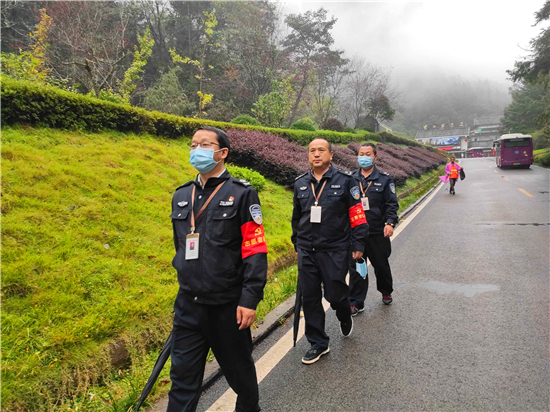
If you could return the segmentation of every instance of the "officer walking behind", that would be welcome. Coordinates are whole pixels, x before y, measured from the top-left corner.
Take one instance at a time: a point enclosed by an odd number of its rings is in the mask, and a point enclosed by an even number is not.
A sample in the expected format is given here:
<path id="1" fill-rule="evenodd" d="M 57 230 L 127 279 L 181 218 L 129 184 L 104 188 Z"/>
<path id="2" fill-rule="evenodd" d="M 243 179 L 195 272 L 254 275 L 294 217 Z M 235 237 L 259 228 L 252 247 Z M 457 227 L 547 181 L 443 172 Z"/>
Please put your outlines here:
<path id="1" fill-rule="evenodd" d="M 376 168 L 377 150 L 375 144 L 365 143 L 360 146 L 358 153 L 358 163 L 360 167 L 353 175 L 361 190 L 361 203 L 369 224 L 369 236 L 364 238 L 365 255 L 370 261 L 374 269 L 377 282 L 377 289 L 382 295 L 382 302 L 387 305 L 392 304 L 393 281 L 388 259 L 391 253 L 391 243 L 390 238 L 393 234 L 395 225 L 398 221 L 397 211 L 399 207 L 394 184 L 390 176 Z M 356 270 L 355 258 L 351 258 L 349 267 L 350 275 L 350 297 L 352 317 L 363 311 L 368 288 L 368 275 L 363 279 Z"/>
<path id="2" fill-rule="evenodd" d="M 325 313 L 322 303 L 322 293 L 321 284 L 323 284 L 325 297 L 337 314 L 343 337 L 349 336 L 353 328 L 349 297 L 349 289 L 345 279 L 348 271 L 349 249 L 353 250 L 353 259 L 361 258 L 363 251 L 363 239 L 368 233 L 368 226 L 360 203 L 359 188 L 355 185 L 350 172 L 337 169 L 330 164 L 333 154 L 331 144 L 324 139 L 316 138 L 309 145 L 309 162 L 312 167 L 311 171 L 297 178 L 294 190 L 294 206 L 292 218 L 292 241 L 298 253 L 299 284 L 302 292 L 305 321 L 305 334 L 311 346 L 302 359 L 303 364 L 312 364 L 329 351 L 329 338 L 325 331 Z"/>
<path id="3" fill-rule="evenodd" d="M 253 359 L 250 327 L 255 319 L 257 305 L 262 299 L 267 276 L 267 250 L 258 195 L 248 182 L 231 177 L 224 165 L 230 149 L 228 136 L 221 130 L 210 127 L 202 127 L 193 135 L 191 146 L 190 164 L 199 172 L 196 179 L 179 187 L 173 197 L 171 214 L 176 252 L 173 264 L 177 271 L 180 288 L 176 298 L 171 355 L 172 364 L 170 374 L 172 382 L 167 410 L 171 412 L 195 411 L 199 400 L 207 353 L 211 348 L 230 386 L 238 394 L 236 411 L 259 411 L 258 383 Z"/>

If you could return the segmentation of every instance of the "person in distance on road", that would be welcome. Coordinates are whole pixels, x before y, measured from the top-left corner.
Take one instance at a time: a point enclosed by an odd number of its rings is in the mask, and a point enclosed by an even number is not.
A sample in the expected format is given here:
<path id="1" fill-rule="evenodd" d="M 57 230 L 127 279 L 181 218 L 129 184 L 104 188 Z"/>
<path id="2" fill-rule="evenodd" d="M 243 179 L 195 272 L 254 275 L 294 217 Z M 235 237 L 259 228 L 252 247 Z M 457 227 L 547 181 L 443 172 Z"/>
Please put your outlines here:
<path id="1" fill-rule="evenodd" d="M 394 183 L 388 174 L 378 169 L 375 165 L 377 158 L 377 150 L 375 144 L 365 143 L 360 146 L 358 153 L 358 161 L 360 168 L 352 175 L 361 191 L 361 203 L 369 224 L 369 236 L 363 238 L 365 251 L 364 255 L 369 259 L 374 269 L 377 283 L 377 289 L 382 295 L 382 302 L 387 305 L 392 303 L 393 282 L 389 259 L 391 252 L 391 237 L 398 219 L 397 213 L 399 206 Z M 349 265 L 350 279 L 350 299 L 352 315 L 354 316 L 363 311 L 368 289 L 368 275 L 363 278 L 356 270 L 356 261 L 352 258 Z"/>
<path id="2" fill-rule="evenodd" d="M 237 394 L 236 411 L 256 412 L 260 410 L 257 377 L 252 355 L 252 342 L 250 328 L 255 319 L 257 305 L 262 299 L 267 277 L 267 252 L 260 202 L 256 191 L 244 180 L 231 177 L 225 166 L 230 147 L 228 136 L 222 130 L 210 127 L 201 127 L 192 137 L 190 163 L 199 173 L 195 179 L 177 188 L 172 200 L 172 222 L 176 254 L 172 262 L 177 272 L 180 287 L 174 305 L 175 314 L 173 323 L 171 357 L 172 362 L 170 374 L 172 385 L 169 395 L 167 412 L 195 411 L 201 394 L 201 388 L 207 354 L 211 348 L 230 386 Z"/>
<path id="3" fill-rule="evenodd" d="M 459 177 L 459 173 L 462 168 L 458 163 L 455 163 L 455 157 L 451 157 L 450 162 L 446 165 L 445 172 L 449 179 L 450 185 L 450 194 L 456 195 L 455 194 L 455 185 Z"/>
<path id="4" fill-rule="evenodd" d="M 322 283 L 324 287 L 324 296 L 334 310 L 339 321 L 342 335 L 347 338 L 352 333 L 353 327 L 349 299 L 349 290 L 346 280 L 349 249 L 353 250 L 353 257 L 358 260 L 363 254 L 363 238 L 368 234 L 368 225 L 359 200 L 359 187 L 355 185 L 350 172 L 338 169 L 331 165 L 333 153 L 331 144 L 323 138 L 316 138 L 308 146 L 309 160 L 312 170 L 298 177 L 295 182 L 292 221 L 292 241 L 298 254 L 298 280 L 303 299 L 303 308 L 305 320 L 305 335 L 311 346 L 302 359 L 303 364 L 312 364 L 329 351 L 329 338 L 325 331 L 325 313 L 322 303 Z"/>

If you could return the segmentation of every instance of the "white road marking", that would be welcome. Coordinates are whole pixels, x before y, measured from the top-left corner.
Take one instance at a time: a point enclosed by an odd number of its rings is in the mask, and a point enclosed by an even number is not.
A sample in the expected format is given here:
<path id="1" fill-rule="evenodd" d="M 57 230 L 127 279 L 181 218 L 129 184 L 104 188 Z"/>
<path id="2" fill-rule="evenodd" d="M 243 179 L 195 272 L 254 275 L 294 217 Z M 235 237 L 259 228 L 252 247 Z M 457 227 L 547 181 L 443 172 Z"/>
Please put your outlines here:
<path id="1" fill-rule="evenodd" d="M 258 382 L 259 384 L 293 347 L 293 330 L 292 328 L 280 339 L 255 363 Z M 208 410 L 208 412 L 234 411 L 237 395 L 230 387 Z M 396 228 L 391 240 L 393 241 L 423 209 L 433 198 L 443 186 L 441 183 L 433 192 L 411 215 L 402 221 Z M 299 330 L 297 341 L 303 337 L 305 329 L 304 318 L 300 318 Z M 331 305 L 323 298 L 323 306 L 326 312 Z M 297 365 L 297 367 L 309 367 L 304 365 Z"/>

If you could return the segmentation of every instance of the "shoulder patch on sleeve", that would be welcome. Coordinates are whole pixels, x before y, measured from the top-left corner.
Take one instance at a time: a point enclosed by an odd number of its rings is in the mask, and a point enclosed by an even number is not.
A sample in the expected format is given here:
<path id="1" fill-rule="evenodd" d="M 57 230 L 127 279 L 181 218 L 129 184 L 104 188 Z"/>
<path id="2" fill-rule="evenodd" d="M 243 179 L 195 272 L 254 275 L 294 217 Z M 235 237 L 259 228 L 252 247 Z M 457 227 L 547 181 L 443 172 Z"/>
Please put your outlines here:
<path id="1" fill-rule="evenodd" d="M 392 181 L 392 184 L 391 182 L 389 186 L 391 191 L 391 192 L 395 194 L 395 185 Z"/>
<path id="2" fill-rule="evenodd" d="M 186 183 L 182 185 L 181 185 L 175 189 L 175 191 L 179 191 L 178 190 L 191 184 L 194 181 L 190 181 Z"/>
<path id="3" fill-rule="evenodd" d="M 296 177 L 295 180 L 296 181 L 301 178 L 305 176 L 308 172 L 304 173 Z"/>
<path id="4" fill-rule="evenodd" d="M 358 200 L 360 196 L 360 191 L 358 186 L 355 186 L 351 188 L 350 192 L 352 196 L 355 200 Z"/>
<path id="5" fill-rule="evenodd" d="M 249 207 L 249 209 L 250 213 L 253 220 L 259 225 L 263 223 L 263 218 L 260 205 L 258 204 L 254 204 Z"/>

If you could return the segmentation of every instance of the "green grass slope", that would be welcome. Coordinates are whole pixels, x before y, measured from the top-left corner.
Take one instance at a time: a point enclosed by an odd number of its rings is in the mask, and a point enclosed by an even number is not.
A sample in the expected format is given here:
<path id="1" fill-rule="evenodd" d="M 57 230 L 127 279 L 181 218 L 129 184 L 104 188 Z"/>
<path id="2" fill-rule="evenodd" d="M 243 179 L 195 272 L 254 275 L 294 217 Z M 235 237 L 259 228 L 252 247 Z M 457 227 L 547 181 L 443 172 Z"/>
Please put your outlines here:
<path id="1" fill-rule="evenodd" d="M 35 128 L 5 127 L 2 131 L 2 399 L 5 410 L 51 410 L 86 392 L 87 388 L 103 381 L 121 366 L 111 364 L 111 343 L 115 339 L 125 342 L 131 359 L 162 343 L 171 328 L 172 305 L 178 287 L 171 261 L 174 254 L 170 218 L 170 201 L 175 188 L 193 177 L 196 173 L 189 165 L 188 139 L 166 139 L 155 136 L 116 133 L 84 133 Z M 260 195 L 271 262 L 293 250 L 290 242 L 292 193 L 269 181 Z M 261 311 L 266 312 L 276 301 L 268 290 Z M 287 296 L 293 288 L 283 284 Z"/>

